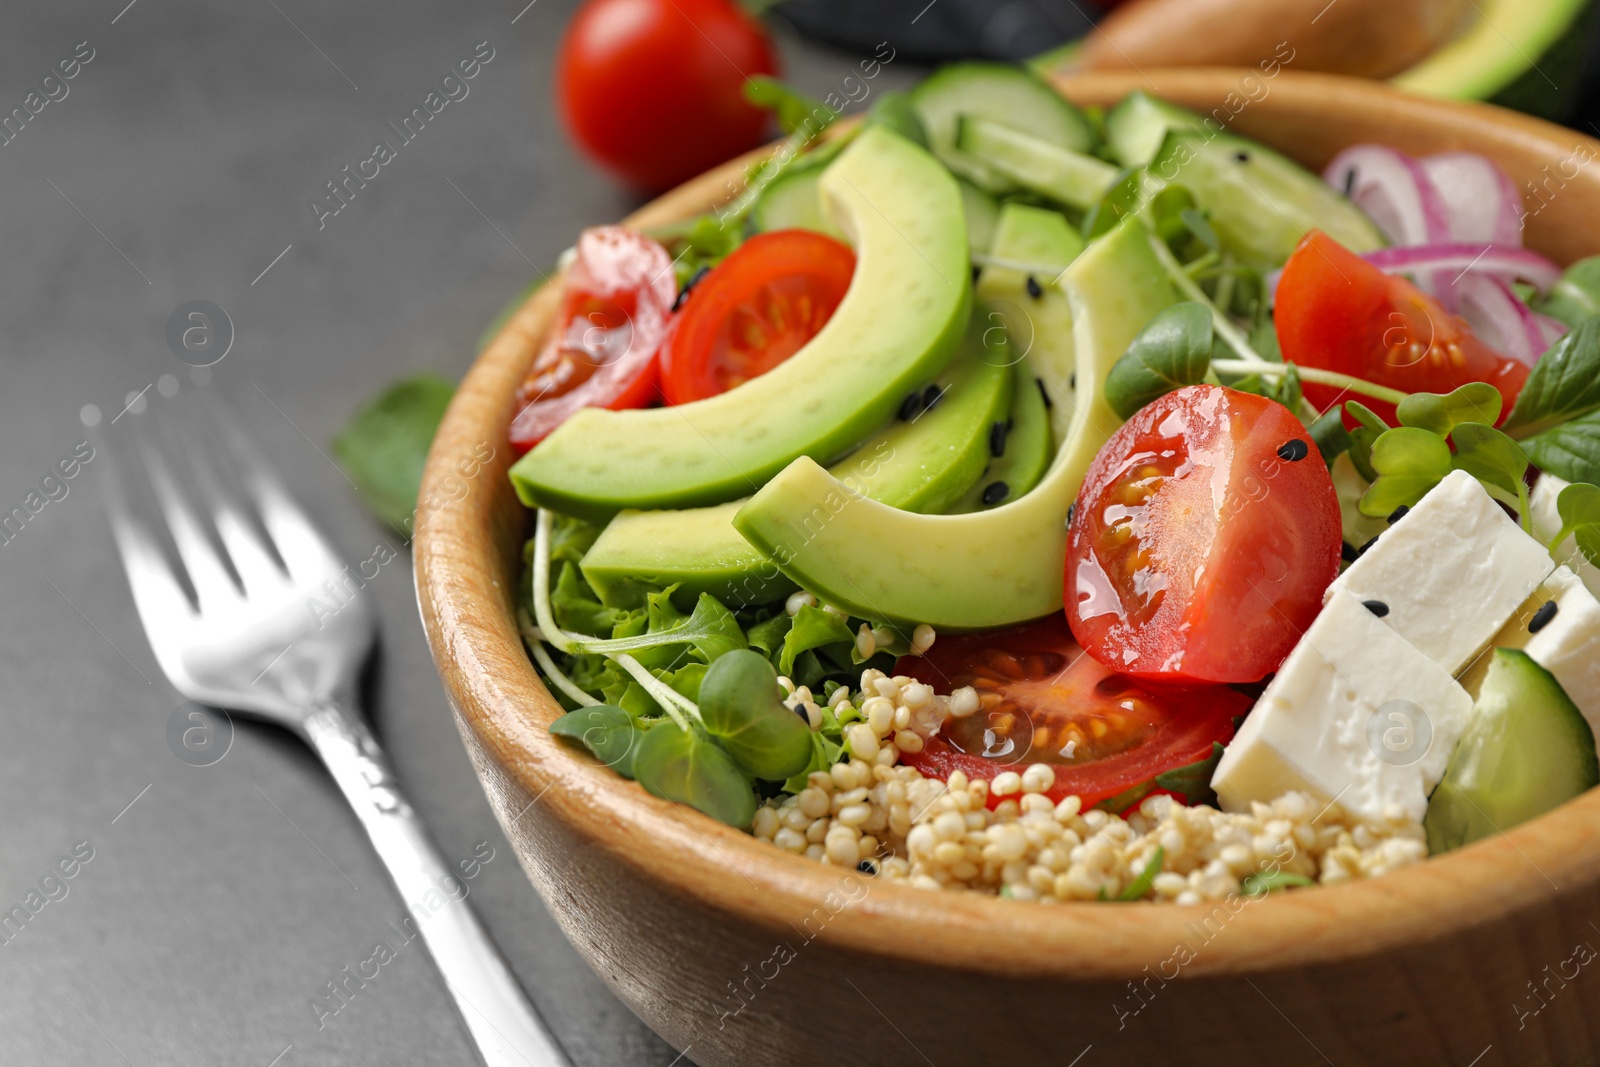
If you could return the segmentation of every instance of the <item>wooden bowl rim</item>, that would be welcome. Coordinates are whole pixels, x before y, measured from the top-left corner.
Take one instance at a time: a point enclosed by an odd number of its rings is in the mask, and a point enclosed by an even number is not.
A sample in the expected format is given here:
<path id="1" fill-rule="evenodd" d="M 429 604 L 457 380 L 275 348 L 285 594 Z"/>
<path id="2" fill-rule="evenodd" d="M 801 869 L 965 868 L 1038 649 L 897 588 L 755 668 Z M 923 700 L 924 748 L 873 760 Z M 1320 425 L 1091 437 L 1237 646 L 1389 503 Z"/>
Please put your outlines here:
<path id="1" fill-rule="evenodd" d="M 683 807 L 659 800 L 553 739 L 544 727 L 560 710 L 544 688 L 520 643 L 513 618 L 505 562 L 494 558 L 505 538 L 505 459 L 499 456 L 486 473 L 500 480 L 495 493 L 474 493 L 419 520 L 415 547 L 418 596 L 432 652 L 464 726 L 536 806 L 516 812 L 527 801 L 492 795 L 502 822 L 556 818 L 636 870 L 642 882 L 686 896 L 783 940 L 820 910 L 828 919 L 814 936 L 840 947 L 900 961 L 1002 975 L 1086 980 L 1134 977 L 1246 908 L 1211 903 L 1196 905 L 1032 904 L 883 883 L 789 854 Z M 1223 939 L 1184 967 L 1185 974 L 1245 974 L 1350 959 L 1443 937 L 1449 932 L 1550 906 L 1556 898 L 1600 883 L 1600 789 L 1508 833 L 1380 878 L 1248 901 L 1251 933 Z M 1291 117 L 1331 112 L 1364 122 L 1369 130 L 1429 126 L 1472 144 L 1490 140 L 1506 151 L 1541 152 L 1554 159 L 1576 142 L 1600 153 L 1600 141 L 1528 117 L 1494 108 L 1412 96 L 1372 82 L 1283 70 L 1270 91 Z M 555 300 L 548 284 L 525 301 L 482 352 L 447 412 L 427 466 L 422 499 L 446 486 L 473 442 L 504 440 L 511 386 L 524 371 Z M 1250 71 L 1193 69 L 1061 78 L 1062 91 L 1081 102 L 1104 103 L 1159 79 L 1161 92 L 1180 98 L 1219 99 Z M 766 149 L 719 167 L 640 210 L 625 221 L 642 227 L 700 211 L 726 195 Z M 559 881 L 556 857 L 533 857 L 528 866 Z"/>

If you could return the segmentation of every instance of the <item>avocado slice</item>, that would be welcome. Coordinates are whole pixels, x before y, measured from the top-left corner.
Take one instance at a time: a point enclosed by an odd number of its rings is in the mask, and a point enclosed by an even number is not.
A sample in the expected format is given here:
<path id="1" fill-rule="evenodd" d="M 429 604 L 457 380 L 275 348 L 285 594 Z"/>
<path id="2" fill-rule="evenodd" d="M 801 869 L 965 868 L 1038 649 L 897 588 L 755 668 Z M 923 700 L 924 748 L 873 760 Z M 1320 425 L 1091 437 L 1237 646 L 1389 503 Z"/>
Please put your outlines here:
<path id="1" fill-rule="evenodd" d="M 976 482 L 988 459 L 991 427 L 1005 416 L 1012 399 L 1014 376 L 1004 334 L 982 330 L 974 318 L 966 348 L 938 380 L 939 398 L 931 408 L 907 401 L 908 420 L 897 417 L 830 469 L 831 475 L 865 496 L 913 512 L 944 511 Z M 629 605 L 640 599 L 643 582 L 657 587 L 678 583 L 687 594 L 711 593 L 725 603 L 740 605 L 766 603 L 788 594 L 795 586 L 737 532 L 732 521 L 743 500 L 701 509 L 622 512 L 609 523 L 579 564 L 586 579 L 606 604 Z"/>
<path id="2" fill-rule="evenodd" d="M 723 394 L 677 407 L 621 411 L 583 408 L 515 464 L 510 475 L 523 503 L 601 521 L 624 509 L 697 507 L 744 496 L 800 455 L 831 461 L 890 418 L 909 391 L 925 388 L 955 354 L 970 316 L 971 286 L 961 199 L 954 177 L 927 152 L 884 127 L 864 130 L 823 173 L 819 188 L 832 216 L 855 245 L 857 264 L 850 288 L 828 323 L 806 346 L 778 367 Z"/>
<path id="3" fill-rule="evenodd" d="M 863 498 L 808 458 L 798 459 L 764 487 L 734 517 L 739 531 L 799 585 L 855 615 L 903 624 L 927 623 L 951 631 L 1006 626 L 1061 609 L 1067 513 L 1092 459 L 1121 422 L 1103 400 L 1103 383 L 1111 366 L 1152 316 L 1178 299 L 1151 246 L 1151 235 L 1140 220 L 1132 218 L 1089 246 L 1066 270 L 1060 282 L 1071 306 L 1079 395 L 1068 433 L 1043 481 L 1019 501 L 984 512 L 961 515 L 915 515 Z"/>
<path id="4" fill-rule="evenodd" d="M 1202 131 L 1207 129 L 1206 120 L 1198 114 L 1138 90 L 1127 95 L 1106 114 L 1105 135 L 1108 149 L 1113 158 L 1124 167 L 1134 168 L 1146 166 L 1159 152 L 1169 130 Z M 1221 125 L 1213 120 L 1212 126 L 1220 131 Z"/>

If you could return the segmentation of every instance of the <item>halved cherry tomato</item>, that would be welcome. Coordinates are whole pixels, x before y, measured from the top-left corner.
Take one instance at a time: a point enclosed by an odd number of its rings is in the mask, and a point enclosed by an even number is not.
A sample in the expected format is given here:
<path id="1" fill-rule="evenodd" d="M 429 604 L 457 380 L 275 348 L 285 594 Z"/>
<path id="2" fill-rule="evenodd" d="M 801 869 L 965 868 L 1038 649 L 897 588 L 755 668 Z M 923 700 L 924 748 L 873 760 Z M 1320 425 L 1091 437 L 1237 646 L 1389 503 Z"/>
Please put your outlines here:
<path id="1" fill-rule="evenodd" d="M 979 694 L 980 710 L 963 718 L 952 717 L 919 753 L 903 755 L 903 761 L 932 777 L 946 779 L 953 770 L 990 781 L 1002 771 L 1020 771 L 1033 762 L 1051 764 L 1056 780 L 1048 795 L 1056 801 L 1070 795 L 1080 796 L 1085 808 L 1115 797 L 1120 810 L 1152 790 L 1156 775 L 1209 758 L 1214 741 L 1225 743 L 1232 738 L 1234 718 L 1249 711 L 1250 698 L 1226 686 L 1177 687 L 1144 681 L 1109 670 L 1078 648 L 1062 616 L 1057 615 L 1016 628 L 942 637 L 925 656 L 902 657 L 894 671 L 928 683 L 941 693 L 972 685 Z M 1004 799 L 990 795 L 991 807 Z"/>
<path id="2" fill-rule="evenodd" d="M 561 307 L 546 343 L 516 395 L 519 410 L 510 427 L 510 442 L 520 452 L 533 447 L 579 408 L 590 406 L 618 409 L 644 407 L 656 397 L 657 351 L 667 331 L 677 288 L 670 257 L 659 243 L 620 226 L 585 229 L 578 242 L 576 259 L 567 273 Z"/>
<path id="3" fill-rule="evenodd" d="M 1329 473 L 1304 425 L 1285 407 L 1263 397 L 1207 384 L 1179 389 L 1144 407 L 1109 439 L 1086 474 L 1069 527 L 1064 599 L 1073 634 L 1092 657 L 1117 670 L 1167 681 L 1254 682 L 1276 669 L 1320 609 L 1325 589 L 1337 575 L 1341 551 L 1340 511 Z"/>
<path id="4" fill-rule="evenodd" d="M 856 262 L 852 249 L 837 240 L 812 231 L 791 228 L 757 235 L 744 242 L 690 291 L 662 358 L 662 389 L 667 403 L 675 405 L 720 394 L 781 364 L 811 340 L 824 326 L 848 290 Z"/>
<path id="5" fill-rule="evenodd" d="M 1480 381 L 1494 385 L 1503 395 L 1502 421 L 1509 413 L 1530 371 L 1525 364 L 1496 352 L 1476 337 L 1463 319 L 1451 313 L 1405 278 L 1385 273 L 1317 230 L 1304 238 L 1283 269 L 1275 301 L 1274 318 L 1283 359 L 1301 366 L 1330 370 L 1401 390 L 1446 393 L 1463 384 Z M 1304 385 L 1305 396 L 1321 410 L 1344 399 L 1357 399 L 1392 425 L 1396 423 L 1394 405 L 1309 382 Z"/>

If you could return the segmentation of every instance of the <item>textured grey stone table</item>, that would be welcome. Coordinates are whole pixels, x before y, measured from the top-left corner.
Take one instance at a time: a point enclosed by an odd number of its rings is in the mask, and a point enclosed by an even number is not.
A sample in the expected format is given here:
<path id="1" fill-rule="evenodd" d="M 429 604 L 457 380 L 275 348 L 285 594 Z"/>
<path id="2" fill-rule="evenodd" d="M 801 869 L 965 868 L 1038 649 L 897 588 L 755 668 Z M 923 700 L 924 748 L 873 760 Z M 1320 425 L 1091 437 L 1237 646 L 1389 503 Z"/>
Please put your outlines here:
<path id="1" fill-rule="evenodd" d="M 173 756 L 166 730 L 181 700 L 162 678 L 141 633 L 98 500 L 104 457 L 81 462 L 88 404 L 113 434 L 195 384 L 164 340 L 169 314 L 186 300 L 210 299 L 230 315 L 237 337 L 211 378 L 240 408 L 264 451 L 354 564 L 395 540 L 365 515 L 324 451 L 352 407 L 392 377 L 427 368 L 459 376 L 487 319 L 587 225 L 616 218 L 634 201 L 574 158 L 557 128 L 548 89 L 553 52 L 572 5 L 564 0 L 436 0 L 430 3 L 150 0 L 34 3 L 7 4 L 0 33 L 0 115 L 12 115 L 0 162 L 0 512 L 23 511 L 0 538 L 0 913 L 25 916 L 0 923 L 0 1063 L 165 1067 L 468 1064 L 474 1057 L 425 950 L 395 932 L 403 910 L 354 820 L 310 755 L 284 733 L 241 722 L 221 762 L 196 768 Z M 547 917 L 496 827 L 456 735 L 418 625 L 408 558 L 403 553 L 370 583 L 383 632 L 369 710 L 406 786 L 450 861 L 480 860 L 470 897 L 577 1065 L 671 1064 L 677 1056 L 607 992 Z M 462 98 L 450 101 L 338 215 L 318 220 L 308 203 L 361 159 L 474 51 L 488 58 Z M 792 78 L 824 93 L 854 60 L 785 42 Z M 327 1010 L 326 985 L 371 957 L 381 941 L 395 956 L 335 1013 Z"/>

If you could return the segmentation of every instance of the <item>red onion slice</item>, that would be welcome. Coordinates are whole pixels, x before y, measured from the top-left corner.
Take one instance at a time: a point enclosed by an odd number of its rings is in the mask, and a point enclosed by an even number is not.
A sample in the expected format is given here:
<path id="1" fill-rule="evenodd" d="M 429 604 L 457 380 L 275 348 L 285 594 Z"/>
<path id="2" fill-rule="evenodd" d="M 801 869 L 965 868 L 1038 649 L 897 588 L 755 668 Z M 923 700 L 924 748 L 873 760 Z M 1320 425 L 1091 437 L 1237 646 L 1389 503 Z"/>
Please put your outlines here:
<path id="1" fill-rule="evenodd" d="M 1447 243 L 1443 244 L 1381 249 L 1364 255 L 1365 259 L 1386 272 L 1413 274 L 1420 278 L 1433 274 L 1446 274 L 1444 282 L 1446 286 L 1463 273 L 1479 273 L 1528 282 L 1546 293 L 1560 277 L 1561 268 L 1545 257 L 1524 247 L 1489 243 Z"/>
<path id="2" fill-rule="evenodd" d="M 1464 276 L 1458 283 L 1460 314 L 1478 338 L 1500 353 L 1532 367 L 1548 346 L 1546 331 L 1548 327 L 1537 314 L 1519 299 L 1503 279 L 1489 274 L 1473 272 Z"/>
<path id="3" fill-rule="evenodd" d="M 1365 144 L 1351 147 L 1339 153 L 1324 171 L 1324 181 L 1345 192 L 1355 204 L 1365 212 L 1392 243 L 1398 245 L 1438 244 L 1450 240 L 1451 234 L 1448 215 L 1444 203 L 1421 165 L 1409 156 L 1383 145 Z"/>
<path id="4" fill-rule="evenodd" d="M 1509 177 L 1486 157 L 1470 152 L 1449 152 L 1422 158 L 1420 165 L 1443 205 L 1448 223 L 1449 239 L 1456 242 L 1522 245 L 1523 200 Z"/>

